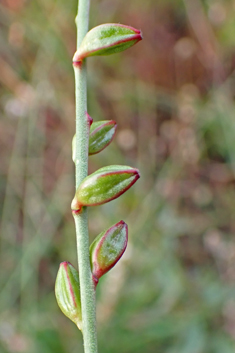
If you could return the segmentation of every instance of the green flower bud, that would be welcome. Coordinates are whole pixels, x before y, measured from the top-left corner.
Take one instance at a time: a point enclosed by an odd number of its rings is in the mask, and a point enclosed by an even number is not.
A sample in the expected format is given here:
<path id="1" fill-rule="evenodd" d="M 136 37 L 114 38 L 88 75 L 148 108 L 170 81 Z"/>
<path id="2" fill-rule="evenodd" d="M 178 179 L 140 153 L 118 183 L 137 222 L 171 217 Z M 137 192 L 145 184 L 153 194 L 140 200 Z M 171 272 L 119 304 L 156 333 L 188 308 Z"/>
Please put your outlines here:
<path id="1" fill-rule="evenodd" d="M 95 154 L 100 152 L 110 144 L 115 134 L 117 125 L 115 121 L 111 120 L 109 121 L 104 121 L 94 122 L 91 127 L 90 131 L 89 144 L 89 155 Z"/>
<path id="2" fill-rule="evenodd" d="M 107 230 L 99 234 L 91 245 L 90 248 L 90 255 L 91 267 L 93 276 L 97 279 L 97 284 L 99 278 L 107 272 L 116 264 L 123 254 L 126 248 L 128 239 L 128 226 L 124 221 L 120 221 L 120 222 L 114 225 Z"/>
<path id="3" fill-rule="evenodd" d="M 111 120 L 106 120 L 108 121 L 104 121 L 94 122 L 91 126 L 90 130 L 89 143 L 89 155 L 97 154 L 107 147 L 112 141 L 114 137 L 116 130 L 117 125 L 115 121 Z M 72 142 L 72 159 L 75 163 L 76 155 L 76 135 L 74 135 Z"/>
<path id="4" fill-rule="evenodd" d="M 104 167 L 98 170 L 84 179 L 77 190 L 71 206 L 73 213 L 80 213 L 83 206 L 94 206 L 103 204 L 117 198 L 127 190 L 139 179 L 140 175 L 138 170 L 130 167 L 117 165 L 110 166 Z"/>
<path id="5" fill-rule="evenodd" d="M 64 314 L 66 316 L 72 321 L 76 324 L 79 329 L 82 330 L 82 323 L 81 304 L 80 295 L 79 276 L 78 271 L 68 262 L 62 262 L 60 265 L 56 280 L 55 287 L 55 293 L 58 304 L 61 310 Z"/>
<path id="6" fill-rule="evenodd" d="M 90 56 L 99 55 L 108 55 L 120 52 L 132 46 L 142 39 L 141 31 L 129 26 L 118 24 L 106 23 L 93 28 L 86 34 L 80 46 L 74 55 L 73 62 L 80 62 L 85 58 Z"/>

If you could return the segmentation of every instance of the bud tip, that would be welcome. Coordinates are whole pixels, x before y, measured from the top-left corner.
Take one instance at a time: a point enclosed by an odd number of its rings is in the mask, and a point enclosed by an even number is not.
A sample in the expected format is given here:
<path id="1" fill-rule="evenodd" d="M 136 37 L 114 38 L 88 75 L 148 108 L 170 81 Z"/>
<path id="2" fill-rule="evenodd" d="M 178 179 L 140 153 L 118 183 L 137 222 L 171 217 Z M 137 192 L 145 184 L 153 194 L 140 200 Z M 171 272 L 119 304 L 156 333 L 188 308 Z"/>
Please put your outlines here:
<path id="1" fill-rule="evenodd" d="M 86 112 L 87 120 L 89 126 L 91 126 L 93 122 L 93 118 Z"/>

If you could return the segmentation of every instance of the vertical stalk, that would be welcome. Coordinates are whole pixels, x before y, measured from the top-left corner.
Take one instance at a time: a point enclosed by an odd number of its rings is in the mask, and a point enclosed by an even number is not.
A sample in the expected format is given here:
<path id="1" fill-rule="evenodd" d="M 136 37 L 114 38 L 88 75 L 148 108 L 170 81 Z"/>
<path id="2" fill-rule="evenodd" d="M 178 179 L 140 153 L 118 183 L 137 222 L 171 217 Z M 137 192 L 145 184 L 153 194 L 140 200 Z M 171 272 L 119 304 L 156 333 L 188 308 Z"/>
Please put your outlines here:
<path id="1" fill-rule="evenodd" d="M 84 349 L 85 353 L 97 353 L 98 351 L 97 347 L 96 324 L 95 290 L 92 278 L 89 255 L 89 242 L 87 209 L 85 207 L 82 213 L 74 215 L 76 231 L 78 263 L 80 283 L 82 318 L 82 328 L 84 343 Z M 76 159 L 75 163 L 76 169 L 75 175 L 76 179 L 76 190 L 83 179 L 87 176 L 88 170 L 88 155 L 89 133 L 89 125 L 86 114 L 87 108 L 87 83 L 86 64 L 84 60 L 82 63 L 74 64 L 75 80 L 76 114 Z M 78 9 L 78 13 L 76 18 L 77 32 L 77 48 L 79 47 L 82 40 L 88 30 L 89 16 L 89 0 L 79 0 Z"/>

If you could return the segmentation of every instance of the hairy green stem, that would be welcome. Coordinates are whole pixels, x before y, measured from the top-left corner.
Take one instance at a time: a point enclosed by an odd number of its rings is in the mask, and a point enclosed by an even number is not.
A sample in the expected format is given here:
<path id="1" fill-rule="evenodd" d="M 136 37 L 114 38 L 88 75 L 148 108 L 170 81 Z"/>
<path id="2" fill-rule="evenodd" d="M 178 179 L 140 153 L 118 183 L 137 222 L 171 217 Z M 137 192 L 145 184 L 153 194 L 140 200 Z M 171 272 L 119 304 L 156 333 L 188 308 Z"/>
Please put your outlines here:
<path id="1" fill-rule="evenodd" d="M 78 263 L 79 269 L 80 291 L 81 297 L 82 319 L 82 328 L 84 343 L 84 349 L 85 353 L 97 353 L 98 351 L 97 345 L 96 326 L 95 301 L 95 290 L 91 274 L 90 264 L 89 257 L 89 243 L 87 221 L 87 209 L 82 214 L 74 216 L 75 220 L 77 239 L 77 243 Z"/>
<path id="2" fill-rule="evenodd" d="M 90 266 L 89 249 L 88 219 L 87 210 L 85 207 L 82 213 L 74 215 L 76 229 L 77 249 L 81 298 L 82 320 L 82 328 L 84 343 L 84 349 L 85 353 L 97 353 L 96 317 L 95 294 L 95 290 Z M 74 64 L 75 80 L 76 112 L 76 158 L 75 162 L 76 170 L 76 190 L 88 172 L 88 156 L 89 134 L 89 124 L 86 113 L 87 109 L 87 84 L 86 65 L 84 61 L 79 64 Z M 76 18 L 77 32 L 77 48 L 79 47 L 82 40 L 88 30 L 89 16 L 89 0 L 79 0 L 78 13 Z"/>

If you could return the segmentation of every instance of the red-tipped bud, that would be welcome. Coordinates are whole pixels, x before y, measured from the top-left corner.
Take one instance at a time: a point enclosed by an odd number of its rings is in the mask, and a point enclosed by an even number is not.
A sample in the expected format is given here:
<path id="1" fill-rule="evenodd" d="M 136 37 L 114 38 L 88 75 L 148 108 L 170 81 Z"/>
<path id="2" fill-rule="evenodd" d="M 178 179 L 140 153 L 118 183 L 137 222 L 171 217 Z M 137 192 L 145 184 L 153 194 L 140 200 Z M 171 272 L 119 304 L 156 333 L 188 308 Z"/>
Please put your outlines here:
<path id="1" fill-rule="evenodd" d="M 74 63 L 82 61 L 86 57 L 97 55 L 108 55 L 120 52 L 132 46 L 142 39 L 141 31 L 129 26 L 118 24 L 106 23 L 93 28 L 86 34 L 80 46 L 76 52 L 73 58 Z"/>
<path id="2" fill-rule="evenodd" d="M 93 123 L 90 130 L 89 145 L 89 155 L 96 154 L 100 152 L 110 144 L 115 134 L 117 125 L 115 121 L 111 120 L 109 121 L 101 121 Z"/>
<path id="3" fill-rule="evenodd" d="M 62 262 L 60 265 L 56 280 L 55 287 L 55 293 L 58 304 L 61 310 L 64 314 L 66 316 L 77 325 L 80 330 L 82 330 L 82 323 L 81 304 L 80 297 L 79 276 L 78 271 L 68 262 Z"/>
<path id="4" fill-rule="evenodd" d="M 116 130 L 117 125 L 115 121 L 111 120 L 106 120 L 108 121 L 101 121 L 93 123 L 92 124 L 90 129 L 89 142 L 89 155 L 97 154 L 107 147 L 112 141 L 114 137 Z M 76 135 L 74 135 L 72 142 L 72 159 L 75 164 L 76 156 Z M 93 121 L 92 119 L 91 122 Z"/>
<path id="5" fill-rule="evenodd" d="M 107 272 L 116 264 L 123 254 L 126 248 L 128 239 L 128 226 L 124 221 L 120 221 L 120 222 L 114 225 L 107 230 L 99 234 L 91 245 L 90 248 L 90 257 L 92 273 L 97 283 L 99 278 Z"/>
<path id="6" fill-rule="evenodd" d="M 139 179 L 140 175 L 138 169 L 133 168 L 125 166 L 115 165 L 101 168 L 94 173 L 86 177 L 82 182 L 77 190 L 71 206 L 73 213 L 80 213 L 83 206 L 94 206 L 103 204 L 117 198 L 127 190 Z"/>

